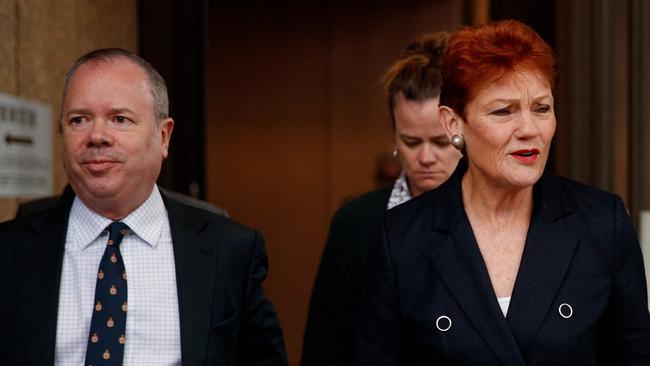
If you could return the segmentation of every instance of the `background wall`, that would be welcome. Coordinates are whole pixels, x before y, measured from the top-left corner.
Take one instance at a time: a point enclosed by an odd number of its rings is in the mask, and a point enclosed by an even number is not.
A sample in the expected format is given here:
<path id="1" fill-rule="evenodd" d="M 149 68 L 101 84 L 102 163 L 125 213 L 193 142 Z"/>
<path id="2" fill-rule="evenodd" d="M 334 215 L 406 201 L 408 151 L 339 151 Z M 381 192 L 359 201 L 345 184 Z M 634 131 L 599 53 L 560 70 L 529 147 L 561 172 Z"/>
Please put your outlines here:
<path id="1" fill-rule="evenodd" d="M 650 141 L 650 38 L 650 2 L 643 0 L 629 0 L 625 1 L 605 0 L 595 2 L 588 0 L 571 0 L 557 3 L 559 78 L 558 98 L 557 165 L 558 173 L 614 192 L 622 196 L 635 222 L 641 210 L 650 210 L 650 171 L 648 164 Z"/>
<path id="2" fill-rule="evenodd" d="M 208 200 L 228 209 L 235 220 L 261 230 L 267 241 L 271 267 L 265 287 L 278 310 L 283 327 L 291 365 L 298 364 L 309 298 L 331 215 L 345 199 L 373 188 L 373 169 L 377 153 L 392 149 L 392 139 L 380 80 L 384 71 L 399 55 L 412 38 L 424 32 L 457 29 L 463 20 L 461 1 L 410 1 L 406 7 L 403 2 L 335 1 L 333 5 L 313 5 L 308 2 L 245 2 L 241 4 L 210 2 L 206 57 L 207 83 L 206 95 L 207 117 L 205 138 Z"/>
<path id="3" fill-rule="evenodd" d="M 62 0 L 58 1 L 40 0 L 0 0 L 0 91 L 47 104 L 52 107 L 54 131 L 58 131 L 58 116 L 60 112 L 60 100 L 63 77 L 68 68 L 79 56 L 95 48 L 108 47 L 120 47 L 134 51 L 137 51 L 137 0 Z M 58 133 L 55 132 L 53 146 L 53 170 L 55 194 L 61 192 L 66 183 L 61 160 L 61 143 Z M 0 222 L 12 218 L 21 199 L 0 199 Z"/>

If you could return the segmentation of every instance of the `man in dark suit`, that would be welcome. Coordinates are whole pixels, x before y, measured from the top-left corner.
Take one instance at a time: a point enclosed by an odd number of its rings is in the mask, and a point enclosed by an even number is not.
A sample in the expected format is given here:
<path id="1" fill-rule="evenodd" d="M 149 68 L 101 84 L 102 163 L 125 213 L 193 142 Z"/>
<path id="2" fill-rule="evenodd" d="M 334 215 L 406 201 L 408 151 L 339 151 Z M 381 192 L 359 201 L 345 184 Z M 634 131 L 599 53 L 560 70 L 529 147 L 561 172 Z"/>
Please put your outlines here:
<path id="1" fill-rule="evenodd" d="M 212 212 L 182 203 L 159 191 L 155 183 L 167 152 L 174 122 L 168 115 L 167 91 L 163 79 L 146 61 L 126 50 L 105 49 L 91 52 L 79 59 L 66 75 L 61 116 L 64 167 L 71 187 L 52 209 L 26 216 L 0 226 L 4 254 L 0 258 L 0 279 L 4 285 L 0 311 L 5 319 L 0 342 L 0 364 L 25 365 L 286 365 L 287 361 L 280 327 L 274 309 L 260 286 L 267 273 L 267 259 L 261 235 Z"/>
<path id="2" fill-rule="evenodd" d="M 227 211 L 223 208 L 211 204 L 211 203 L 204 201 L 176 192 L 159 187 L 161 193 L 170 198 L 183 204 L 215 213 L 226 217 L 230 217 Z M 56 196 L 44 197 L 24 202 L 19 205 L 15 217 L 22 217 L 55 208 L 62 196 L 58 195 Z M 68 184 L 65 188 L 66 191 L 72 189 Z"/>

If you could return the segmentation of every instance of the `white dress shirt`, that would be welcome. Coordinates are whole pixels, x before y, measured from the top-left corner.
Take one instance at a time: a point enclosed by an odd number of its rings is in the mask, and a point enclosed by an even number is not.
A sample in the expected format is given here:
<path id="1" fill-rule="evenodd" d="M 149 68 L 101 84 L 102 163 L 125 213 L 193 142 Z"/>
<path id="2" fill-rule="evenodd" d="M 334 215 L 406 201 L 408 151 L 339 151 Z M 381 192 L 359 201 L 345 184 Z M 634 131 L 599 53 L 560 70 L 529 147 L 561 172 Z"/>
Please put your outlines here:
<path id="1" fill-rule="evenodd" d="M 149 365 L 153 366 L 180 365 L 181 356 L 180 343 L 180 329 L 174 255 L 167 212 L 158 188 L 154 187 L 150 196 L 143 204 L 122 220 L 132 231 L 124 238 L 120 248 L 127 274 L 128 302 L 125 351 L 123 365 Z M 107 226 L 113 221 L 92 211 L 76 197 L 69 216 L 65 246 L 59 298 L 55 356 L 55 366 L 81 366 L 84 362 L 92 314 L 97 273 L 108 239 Z"/>

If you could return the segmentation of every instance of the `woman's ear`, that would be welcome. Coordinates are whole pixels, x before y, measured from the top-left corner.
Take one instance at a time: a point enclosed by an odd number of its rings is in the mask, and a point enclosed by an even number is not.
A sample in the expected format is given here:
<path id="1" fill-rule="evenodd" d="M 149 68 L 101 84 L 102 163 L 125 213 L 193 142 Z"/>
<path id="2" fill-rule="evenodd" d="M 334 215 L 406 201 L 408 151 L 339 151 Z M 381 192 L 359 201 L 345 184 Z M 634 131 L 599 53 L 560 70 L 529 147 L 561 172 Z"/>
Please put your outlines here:
<path id="1" fill-rule="evenodd" d="M 452 136 L 457 135 L 463 136 L 463 125 L 461 117 L 452 109 L 446 106 L 439 106 L 439 120 L 448 138 L 451 139 Z"/>

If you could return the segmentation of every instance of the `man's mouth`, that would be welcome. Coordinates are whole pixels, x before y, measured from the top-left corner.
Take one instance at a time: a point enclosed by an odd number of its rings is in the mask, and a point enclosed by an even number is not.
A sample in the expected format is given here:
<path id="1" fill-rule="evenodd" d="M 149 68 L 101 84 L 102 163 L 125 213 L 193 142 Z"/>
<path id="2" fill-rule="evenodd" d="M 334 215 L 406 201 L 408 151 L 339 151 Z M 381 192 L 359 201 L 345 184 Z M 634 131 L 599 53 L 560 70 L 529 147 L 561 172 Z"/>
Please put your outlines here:
<path id="1" fill-rule="evenodd" d="M 114 166 L 117 162 L 113 160 L 90 160 L 82 163 L 89 171 L 94 172 L 101 172 L 105 170 L 109 169 Z"/>

